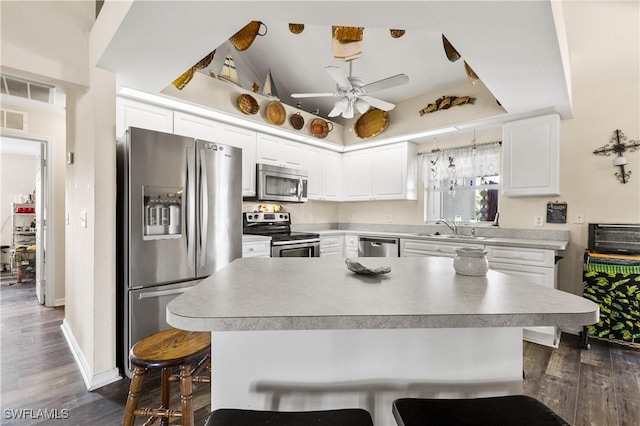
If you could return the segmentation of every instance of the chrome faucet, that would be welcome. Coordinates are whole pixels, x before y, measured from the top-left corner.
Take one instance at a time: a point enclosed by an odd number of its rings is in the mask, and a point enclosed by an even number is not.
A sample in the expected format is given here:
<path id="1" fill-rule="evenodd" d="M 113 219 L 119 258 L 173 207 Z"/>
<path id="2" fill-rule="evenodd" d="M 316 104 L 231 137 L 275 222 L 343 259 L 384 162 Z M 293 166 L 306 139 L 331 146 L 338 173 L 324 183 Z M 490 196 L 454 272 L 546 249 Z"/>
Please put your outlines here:
<path id="1" fill-rule="evenodd" d="M 453 235 L 457 235 L 457 227 L 456 222 L 452 220 L 440 219 L 435 222 L 435 224 L 444 224 L 452 231 Z"/>

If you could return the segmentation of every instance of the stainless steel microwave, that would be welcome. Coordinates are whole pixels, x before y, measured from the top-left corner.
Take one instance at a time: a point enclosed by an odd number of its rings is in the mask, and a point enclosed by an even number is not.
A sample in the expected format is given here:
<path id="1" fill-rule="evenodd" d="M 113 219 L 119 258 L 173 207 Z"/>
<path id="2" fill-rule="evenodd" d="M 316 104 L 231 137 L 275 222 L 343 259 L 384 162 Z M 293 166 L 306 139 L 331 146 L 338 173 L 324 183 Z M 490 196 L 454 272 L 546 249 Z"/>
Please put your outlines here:
<path id="1" fill-rule="evenodd" d="M 308 201 L 307 196 L 307 184 L 308 174 L 305 170 L 262 164 L 258 163 L 256 177 L 257 178 L 256 193 L 258 201 L 295 202 L 299 203 Z"/>

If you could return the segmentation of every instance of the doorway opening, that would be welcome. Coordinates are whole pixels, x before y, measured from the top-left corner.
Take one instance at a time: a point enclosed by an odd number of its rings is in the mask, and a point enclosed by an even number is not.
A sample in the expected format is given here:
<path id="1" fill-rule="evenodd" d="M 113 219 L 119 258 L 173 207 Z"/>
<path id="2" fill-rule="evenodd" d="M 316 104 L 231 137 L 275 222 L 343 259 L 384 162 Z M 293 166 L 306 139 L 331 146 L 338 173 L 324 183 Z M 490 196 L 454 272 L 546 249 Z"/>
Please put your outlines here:
<path id="1" fill-rule="evenodd" d="M 1 178 L 0 203 L 0 241 L 2 248 L 1 268 L 2 272 L 2 285 L 14 285 L 35 284 L 37 300 L 41 304 L 45 304 L 47 276 L 48 269 L 45 265 L 47 248 L 46 223 L 48 200 L 46 163 L 47 155 L 47 141 L 44 140 L 2 135 L 0 139 L 0 170 Z"/>

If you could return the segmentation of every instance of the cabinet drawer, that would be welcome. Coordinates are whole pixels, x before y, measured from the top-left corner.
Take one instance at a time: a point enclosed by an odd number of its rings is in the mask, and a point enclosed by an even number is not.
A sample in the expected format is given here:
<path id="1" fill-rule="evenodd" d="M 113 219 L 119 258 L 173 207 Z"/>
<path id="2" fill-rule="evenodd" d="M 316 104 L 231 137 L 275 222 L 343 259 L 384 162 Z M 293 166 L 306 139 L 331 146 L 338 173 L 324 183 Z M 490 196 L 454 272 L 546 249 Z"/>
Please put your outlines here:
<path id="1" fill-rule="evenodd" d="M 342 237 L 340 236 L 323 236 L 320 240 L 320 246 L 321 248 L 334 247 L 338 247 L 342 245 Z"/>
<path id="2" fill-rule="evenodd" d="M 488 246 L 488 251 L 487 258 L 490 263 L 495 262 L 523 265 L 539 266 L 548 267 L 553 267 L 555 262 L 555 253 L 553 250 L 541 249 L 520 248 L 508 247 L 494 247 Z"/>
<path id="3" fill-rule="evenodd" d="M 243 243 L 243 258 L 252 257 L 271 257 L 270 242 L 268 241 L 263 242 L 247 242 Z"/>
<path id="4" fill-rule="evenodd" d="M 451 243 L 435 241 L 428 241 L 405 239 L 401 239 L 400 253 L 401 257 L 422 256 L 428 256 L 455 257 L 455 249 L 464 247 L 483 248 L 483 245 L 475 244 L 455 243 Z"/>

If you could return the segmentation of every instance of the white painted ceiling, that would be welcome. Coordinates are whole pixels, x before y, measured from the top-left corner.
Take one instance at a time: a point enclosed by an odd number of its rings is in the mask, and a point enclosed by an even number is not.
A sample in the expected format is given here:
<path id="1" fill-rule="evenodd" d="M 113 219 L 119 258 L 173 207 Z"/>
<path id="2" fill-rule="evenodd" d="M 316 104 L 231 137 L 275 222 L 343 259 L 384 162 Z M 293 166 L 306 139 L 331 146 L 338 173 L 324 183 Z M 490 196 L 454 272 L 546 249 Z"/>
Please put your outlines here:
<path id="1" fill-rule="evenodd" d="M 331 26 L 336 25 L 364 27 L 363 56 L 353 62 L 353 74 L 369 82 L 403 72 L 411 78 L 409 84 L 376 92 L 375 96 L 394 103 L 468 81 L 462 60 L 467 62 L 510 115 L 550 109 L 559 112 L 565 118 L 571 117 L 567 62 L 563 56 L 565 43 L 561 17 L 550 1 L 407 1 L 299 1 L 295 2 L 249 1 L 136 1 L 132 5 L 98 63 L 100 67 L 116 72 L 124 85 L 157 93 L 211 51 L 218 49 L 210 70 L 217 74 L 228 49 L 234 58 L 243 88 L 250 90 L 254 79 L 261 88 L 270 69 L 281 101 L 294 107 L 299 101 L 288 96 L 293 92 L 332 92 L 336 86 L 324 69 L 328 65 L 338 65 L 348 73 L 348 63 L 335 60 L 332 53 Z M 257 38 L 248 50 L 239 53 L 226 40 L 251 20 L 264 21 L 268 34 Z M 318 108 L 323 117 L 332 109 L 334 98 L 314 98 L 302 100 L 302 109 L 312 111 Z M 443 33 L 463 57 L 453 64 L 446 58 L 442 44 Z M 299 35 L 290 33 L 288 23 L 303 23 L 306 29 Z M 405 29 L 407 34 L 397 40 L 390 36 L 389 29 Z"/>

